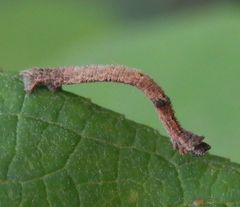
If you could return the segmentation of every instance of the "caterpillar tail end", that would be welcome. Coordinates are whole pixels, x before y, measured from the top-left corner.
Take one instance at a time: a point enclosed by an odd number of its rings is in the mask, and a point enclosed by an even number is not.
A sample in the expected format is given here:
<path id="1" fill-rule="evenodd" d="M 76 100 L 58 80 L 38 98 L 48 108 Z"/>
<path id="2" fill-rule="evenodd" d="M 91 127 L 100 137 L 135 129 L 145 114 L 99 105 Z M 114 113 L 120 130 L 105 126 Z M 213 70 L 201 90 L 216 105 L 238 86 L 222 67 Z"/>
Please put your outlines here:
<path id="1" fill-rule="evenodd" d="M 191 152 L 193 155 L 198 156 L 202 156 L 206 154 L 209 149 L 210 151 L 211 147 L 211 146 L 204 142 L 199 143 L 201 144 L 196 145 L 192 151 Z"/>
<path id="2" fill-rule="evenodd" d="M 205 138 L 202 136 L 200 136 L 188 131 L 184 130 L 183 131 L 178 137 L 175 137 L 172 141 L 174 149 L 178 150 L 181 155 L 184 155 L 190 153 L 195 156 L 202 156 L 206 154 L 211 148 L 211 146 L 206 143 L 202 141 Z"/>

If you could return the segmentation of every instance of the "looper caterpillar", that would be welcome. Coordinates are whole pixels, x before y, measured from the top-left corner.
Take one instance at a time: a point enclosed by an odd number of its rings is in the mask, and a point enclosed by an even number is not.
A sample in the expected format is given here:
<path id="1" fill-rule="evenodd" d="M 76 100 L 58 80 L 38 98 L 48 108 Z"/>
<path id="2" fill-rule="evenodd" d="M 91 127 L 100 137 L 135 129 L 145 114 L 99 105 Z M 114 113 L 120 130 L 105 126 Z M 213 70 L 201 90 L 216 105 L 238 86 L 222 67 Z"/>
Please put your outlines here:
<path id="1" fill-rule="evenodd" d="M 202 156 L 211 148 L 208 144 L 202 141 L 204 138 L 182 128 L 175 116 L 170 100 L 166 95 L 161 87 L 148 76 L 134 69 L 131 69 L 125 66 L 117 65 L 87 65 L 85 66 L 55 68 L 35 68 L 23 71 L 20 73 L 23 78 L 24 88 L 27 93 L 31 93 L 37 86 L 42 85 L 46 86 L 50 91 L 57 91 L 63 84 L 72 84 L 92 82 L 115 82 L 127 84 L 134 86 L 141 90 L 153 103 L 165 127 L 171 138 L 174 149 L 178 150 L 180 154 L 186 154 L 190 152 L 194 155 Z"/>

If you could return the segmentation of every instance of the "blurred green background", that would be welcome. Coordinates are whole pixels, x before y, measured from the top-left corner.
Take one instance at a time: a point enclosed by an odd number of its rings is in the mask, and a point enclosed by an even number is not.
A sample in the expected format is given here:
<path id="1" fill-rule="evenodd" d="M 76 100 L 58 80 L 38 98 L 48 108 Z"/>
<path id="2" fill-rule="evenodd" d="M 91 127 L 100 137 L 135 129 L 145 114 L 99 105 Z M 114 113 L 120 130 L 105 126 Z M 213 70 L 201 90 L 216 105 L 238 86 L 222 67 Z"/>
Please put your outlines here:
<path id="1" fill-rule="evenodd" d="M 44 67 L 90 64 L 121 64 L 140 69 L 154 78 L 164 89 L 171 98 L 178 117 L 184 127 L 195 132 L 206 136 L 206 142 L 212 145 L 211 153 L 226 157 L 236 162 L 240 162 L 240 128 L 239 123 L 240 107 L 240 4 L 236 1 L 216 1 L 162 0 L 158 1 L 148 0 L 116 1 L 118 0 L 86 1 L 69 0 L 65 1 L 30 1 L 26 0 L 18 1 L 0 1 L 0 68 L 6 71 L 18 71 L 35 66 Z M 65 89 L 89 98 L 95 103 L 123 114 L 128 118 L 150 126 L 159 130 L 161 134 L 166 134 L 150 101 L 140 92 L 134 88 L 118 84 L 102 83 L 94 83 L 65 87 Z"/>

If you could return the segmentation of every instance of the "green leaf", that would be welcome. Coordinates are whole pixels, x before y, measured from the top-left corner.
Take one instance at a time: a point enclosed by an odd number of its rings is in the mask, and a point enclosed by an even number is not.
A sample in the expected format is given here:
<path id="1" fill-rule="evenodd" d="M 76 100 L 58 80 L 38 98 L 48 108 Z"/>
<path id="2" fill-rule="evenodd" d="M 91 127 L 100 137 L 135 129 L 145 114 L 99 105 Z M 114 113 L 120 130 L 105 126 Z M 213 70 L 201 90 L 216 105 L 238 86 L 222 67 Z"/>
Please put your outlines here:
<path id="1" fill-rule="evenodd" d="M 0 79 L 0 206 L 19 206 L 24 207 L 35 206 L 79 206 L 83 207 L 94 206 L 136 206 L 151 207 L 155 206 L 172 207 L 202 206 L 233 207 L 240 206 L 240 165 L 232 163 L 226 159 L 209 155 L 204 157 L 180 156 L 177 152 L 173 151 L 168 138 L 162 136 L 156 131 L 146 126 L 127 120 L 121 115 L 98 106 L 86 99 L 64 91 L 53 94 L 45 89 L 39 89 L 31 95 L 26 95 L 23 90 L 23 84 L 19 77 L 1 73 Z"/>

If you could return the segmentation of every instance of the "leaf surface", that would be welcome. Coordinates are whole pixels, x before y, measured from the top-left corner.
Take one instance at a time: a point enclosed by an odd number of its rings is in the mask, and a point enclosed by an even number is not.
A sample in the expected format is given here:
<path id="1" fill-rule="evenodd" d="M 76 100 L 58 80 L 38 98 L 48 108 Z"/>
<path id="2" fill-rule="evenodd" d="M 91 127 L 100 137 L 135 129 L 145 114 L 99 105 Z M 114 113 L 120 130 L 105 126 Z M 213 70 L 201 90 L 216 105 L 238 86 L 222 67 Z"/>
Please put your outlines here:
<path id="1" fill-rule="evenodd" d="M 31 95 L 24 94 L 22 82 L 18 76 L 0 73 L 0 206 L 35 206 L 69 206 L 73 207 L 104 206 L 173 207 L 201 206 L 234 207 L 240 206 L 240 165 L 232 163 L 226 159 L 215 156 L 209 155 L 203 157 L 181 156 L 173 150 L 168 138 L 162 136 L 155 130 L 143 125 L 127 120 L 124 116 L 96 105 L 84 98 L 62 91 L 54 94 L 42 88 L 38 89 Z"/>

